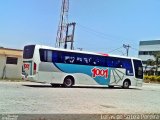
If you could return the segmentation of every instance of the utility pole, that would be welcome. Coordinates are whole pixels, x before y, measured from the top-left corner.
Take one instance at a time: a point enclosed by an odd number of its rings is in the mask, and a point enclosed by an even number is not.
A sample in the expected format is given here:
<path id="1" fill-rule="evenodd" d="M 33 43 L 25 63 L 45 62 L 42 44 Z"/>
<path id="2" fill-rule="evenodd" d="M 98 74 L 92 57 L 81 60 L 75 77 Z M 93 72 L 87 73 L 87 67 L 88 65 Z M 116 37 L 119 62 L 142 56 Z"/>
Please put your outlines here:
<path id="1" fill-rule="evenodd" d="M 70 45 L 70 49 L 73 50 L 74 46 L 73 48 L 74 37 L 75 27 L 76 23 L 75 22 L 67 24 L 67 28 L 65 40 L 64 47 L 64 49 L 67 49 L 68 45 L 67 43 L 72 43 Z M 69 28 L 71 28 L 72 27 L 71 33 L 69 33 Z"/>
<path id="2" fill-rule="evenodd" d="M 129 48 L 132 47 L 128 44 L 129 45 L 123 44 L 123 47 L 126 49 L 127 57 L 129 53 Z"/>

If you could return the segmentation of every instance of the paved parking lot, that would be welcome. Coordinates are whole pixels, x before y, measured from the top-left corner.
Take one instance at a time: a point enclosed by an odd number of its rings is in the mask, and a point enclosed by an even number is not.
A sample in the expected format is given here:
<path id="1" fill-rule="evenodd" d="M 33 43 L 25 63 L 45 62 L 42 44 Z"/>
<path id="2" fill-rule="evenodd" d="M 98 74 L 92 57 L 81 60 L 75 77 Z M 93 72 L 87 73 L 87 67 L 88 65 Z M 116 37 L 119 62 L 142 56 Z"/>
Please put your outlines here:
<path id="1" fill-rule="evenodd" d="M 53 88 L 48 84 L 44 84 L 28 82 L 0 82 L 0 113 L 7 113 L 20 114 L 24 113 L 28 114 L 51 113 L 51 114 L 55 113 L 160 113 L 160 84 L 144 84 L 144 86 L 140 88 L 123 89 L 119 88 L 113 88 L 113 89 L 105 87 L 81 87 L 65 88 L 59 87 Z"/>

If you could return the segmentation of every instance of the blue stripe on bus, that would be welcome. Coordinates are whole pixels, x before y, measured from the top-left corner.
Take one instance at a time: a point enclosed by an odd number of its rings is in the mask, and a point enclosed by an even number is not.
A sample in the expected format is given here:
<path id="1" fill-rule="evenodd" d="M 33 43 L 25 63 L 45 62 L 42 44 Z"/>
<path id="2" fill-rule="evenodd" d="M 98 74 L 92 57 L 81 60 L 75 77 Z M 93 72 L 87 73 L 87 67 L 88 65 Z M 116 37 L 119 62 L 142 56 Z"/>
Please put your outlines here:
<path id="1" fill-rule="evenodd" d="M 69 73 L 83 73 L 88 75 L 93 78 L 99 85 L 108 85 L 110 81 L 111 68 L 96 66 L 79 65 L 67 64 L 59 63 L 55 63 L 56 67 L 62 71 L 62 72 Z M 108 78 L 106 78 L 103 76 L 97 76 L 94 78 L 92 76 L 92 70 L 93 68 L 106 69 L 108 69 Z"/>

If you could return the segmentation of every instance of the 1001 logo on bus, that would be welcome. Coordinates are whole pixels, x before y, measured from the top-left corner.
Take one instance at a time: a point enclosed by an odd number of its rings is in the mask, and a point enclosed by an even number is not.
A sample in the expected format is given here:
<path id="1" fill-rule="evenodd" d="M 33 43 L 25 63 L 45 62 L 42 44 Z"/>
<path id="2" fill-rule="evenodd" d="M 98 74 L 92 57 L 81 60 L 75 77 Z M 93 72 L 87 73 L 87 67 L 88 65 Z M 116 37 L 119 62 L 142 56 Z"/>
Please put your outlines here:
<path id="1" fill-rule="evenodd" d="M 25 63 L 24 65 L 24 69 L 28 69 L 29 70 L 30 65 Z"/>
<path id="2" fill-rule="evenodd" d="M 107 80 L 108 76 L 108 69 L 104 69 L 94 68 L 90 71 L 92 71 L 92 77 L 95 78 L 98 76 L 103 77 L 105 77 Z"/>

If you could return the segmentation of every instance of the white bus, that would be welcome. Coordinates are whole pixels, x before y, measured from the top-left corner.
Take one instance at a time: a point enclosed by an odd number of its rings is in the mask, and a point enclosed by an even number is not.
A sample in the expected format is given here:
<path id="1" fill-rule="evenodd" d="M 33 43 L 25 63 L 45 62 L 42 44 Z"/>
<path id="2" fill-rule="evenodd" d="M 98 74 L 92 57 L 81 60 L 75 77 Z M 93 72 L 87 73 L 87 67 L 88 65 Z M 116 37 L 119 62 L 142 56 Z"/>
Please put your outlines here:
<path id="1" fill-rule="evenodd" d="M 128 57 L 111 55 L 98 53 L 81 51 L 73 50 L 68 50 L 64 49 L 56 48 L 40 45 L 28 45 L 24 47 L 23 56 L 23 76 L 28 80 L 36 82 L 49 83 L 53 86 L 60 84 L 66 87 L 70 87 L 74 85 L 100 85 L 112 87 L 116 86 L 120 86 L 124 88 L 129 88 L 129 86 L 142 86 L 143 80 L 143 72 L 142 63 L 140 59 Z"/>

